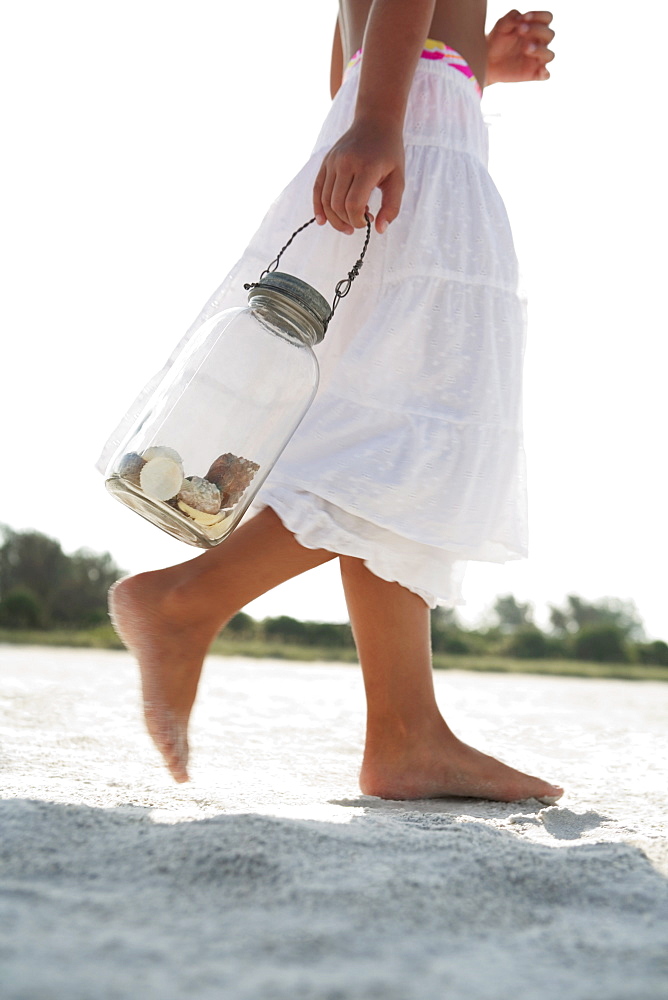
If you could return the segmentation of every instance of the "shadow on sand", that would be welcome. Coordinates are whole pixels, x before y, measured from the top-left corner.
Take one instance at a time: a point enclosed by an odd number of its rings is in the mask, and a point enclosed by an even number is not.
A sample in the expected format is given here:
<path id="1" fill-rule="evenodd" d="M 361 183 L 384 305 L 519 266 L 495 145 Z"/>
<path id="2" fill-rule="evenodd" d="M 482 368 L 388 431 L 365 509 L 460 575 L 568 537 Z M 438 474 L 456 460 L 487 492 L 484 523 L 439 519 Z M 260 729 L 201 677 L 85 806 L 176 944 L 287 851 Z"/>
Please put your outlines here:
<path id="1" fill-rule="evenodd" d="M 176 823 L 155 823 L 148 808 L 130 806 L 102 809 L 19 799 L 0 801 L 0 936 L 5 1000 L 65 998 L 230 998 L 234 1000 L 431 1000 L 446 995 L 495 1000 L 504 995 L 545 1000 L 636 997 L 651 1000 L 665 996 L 665 941 L 668 930 L 668 884 L 639 849 L 622 843 L 566 844 L 576 828 L 591 830 L 606 819 L 591 812 L 577 818 L 567 810 L 522 804 L 527 822 L 542 811 L 560 848 L 534 844 L 483 821 L 486 803 L 458 801 L 459 820 L 448 813 L 448 803 L 386 803 L 364 797 L 344 803 L 366 809 L 344 824 L 240 814 Z"/>

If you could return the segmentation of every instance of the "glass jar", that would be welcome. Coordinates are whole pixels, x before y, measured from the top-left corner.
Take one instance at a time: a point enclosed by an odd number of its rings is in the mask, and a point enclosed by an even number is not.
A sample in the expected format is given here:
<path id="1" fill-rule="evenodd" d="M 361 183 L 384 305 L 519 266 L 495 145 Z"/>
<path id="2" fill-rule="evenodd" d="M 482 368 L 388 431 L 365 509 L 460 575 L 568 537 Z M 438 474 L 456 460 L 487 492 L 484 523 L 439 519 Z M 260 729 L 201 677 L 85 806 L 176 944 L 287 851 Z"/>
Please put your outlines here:
<path id="1" fill-rule="evenodd" d="M 274 270 L 250 288 L 248 305 L 215 315 L 196 332 L 153 393 L 128 435 L 112 458 L 105 475 L 107 488 L 117 499 L 176 538 L 205 549 L 219 544 L 237 525 L 303 417 L 316 393 L 319 375 L 318 363 L 312 348 L 322 340 L 330 317 L 330 305 L 312 286 L 293 276 Z"/>

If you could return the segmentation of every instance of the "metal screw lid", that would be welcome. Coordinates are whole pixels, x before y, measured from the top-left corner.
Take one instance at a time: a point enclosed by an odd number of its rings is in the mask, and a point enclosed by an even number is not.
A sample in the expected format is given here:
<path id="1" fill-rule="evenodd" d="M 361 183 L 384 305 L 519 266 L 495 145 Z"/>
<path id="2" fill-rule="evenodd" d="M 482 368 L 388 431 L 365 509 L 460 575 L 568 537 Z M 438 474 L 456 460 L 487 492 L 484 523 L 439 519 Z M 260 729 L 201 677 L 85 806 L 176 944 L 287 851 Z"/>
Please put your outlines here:
<path id="1" fill-rule="evenodd" d="M 325 298 L 313 287 L 301 279 L 284 272 L 273 271 L 263 275 L 258 283 L 249 288 L 249 301 L 255 294 L 262 294 L 263 289 L 270 289 L 284 295 L 305 310 L 315 322 L 317 335 L 316 343 L 320 343 L 324 337 L 327 326 L 331 313 L 331 307 Z"/>

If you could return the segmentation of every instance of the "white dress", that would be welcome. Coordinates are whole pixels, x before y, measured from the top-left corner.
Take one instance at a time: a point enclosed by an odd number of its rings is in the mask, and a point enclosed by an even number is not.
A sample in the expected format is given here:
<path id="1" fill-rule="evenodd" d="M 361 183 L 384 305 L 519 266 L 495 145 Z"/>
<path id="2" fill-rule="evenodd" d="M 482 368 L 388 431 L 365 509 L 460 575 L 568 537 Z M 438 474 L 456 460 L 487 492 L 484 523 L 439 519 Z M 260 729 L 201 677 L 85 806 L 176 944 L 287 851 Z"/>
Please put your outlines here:
<path id="1" fill-rule="evenodd" d="M 517 264 L 505 208 L 487 170 L 487 135 L 474 82 L 445 62 L 424 58 L 418 62 L 405 119 L 406 187 L 399 216 L 381 237 L 373 232 L 362 272 L 338 307 L 323 343 L 316 349 L 322 378 L 314 403 L 259 492 L 252 511 L 269 505 L 302 545 L 362 558 L 371 571 L 420 595 L 431 606 L 458 603 L 462 572 L 467 560 L 500 562 L 526 556 L 526 493 L 521 421 L 521 393 L 525 312 L 517 293 Z M 348 71 L 307 164 L 274 202 L 248 247 L 186 335 L 186 339 L 215 312 L 247 302 L 243 283 L 255 281 L 294 231 L 312 215 L 312 187 L 324 154 L 352 122 L 360 64 Z M 364 230 L 349 236 L 313 224 L 297 237 L 280 261 L 280 268 L 307 281 L 331 301 L 337 281 L 346 276 L 362 247 Z M 108 443 L 99 465 L 103 467 L 164 369 L 143 392 Z"/>

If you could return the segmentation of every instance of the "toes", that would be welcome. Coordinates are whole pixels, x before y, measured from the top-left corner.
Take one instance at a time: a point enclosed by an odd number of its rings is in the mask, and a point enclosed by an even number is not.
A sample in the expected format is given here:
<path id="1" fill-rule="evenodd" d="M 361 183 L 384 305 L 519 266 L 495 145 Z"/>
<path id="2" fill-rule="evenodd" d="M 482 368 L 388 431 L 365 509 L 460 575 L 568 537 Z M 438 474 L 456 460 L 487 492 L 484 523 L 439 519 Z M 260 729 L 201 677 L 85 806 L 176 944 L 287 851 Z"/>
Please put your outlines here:
<path id="1" fill-rule="evenodd" d="M 166 764 L 176 781 L 188 781 L 187 766 L 188 754 L 185 742 L 178 734 L 174 734 L 171 738 L 167 739 L 156 745 L 161 753 Z"/>
<path id="2" fill-rule="evenodd" d="M 180 783 L 187 782 L 189 778 L 187 766 L 189 752 L 186 736 L 184 732 L 176 732 L 169 747 L 162 751 L 169 770 L 175 780 Z"/>
<path id="3" fill-rule="evenodd" d="M 558 786 L 550 786 L 554 794 L 548 794 L 540 796 L 535 796 L 540 803 L 547 805 L 555 805 L 557 802 L 564 794 L 564 789 Z"/>
<path id="4" fill-rule="evenodd" d="M 189 751 L 186 728 L 171 718 L 171 713 L 163 709 L 159 710 L 153 705 L 145 704 L 145 718 L 148 731 L 156 747 L 161 754 L 169 771 L 177 782 L 181 783 L 189 780 L 187 769 Z"/>

